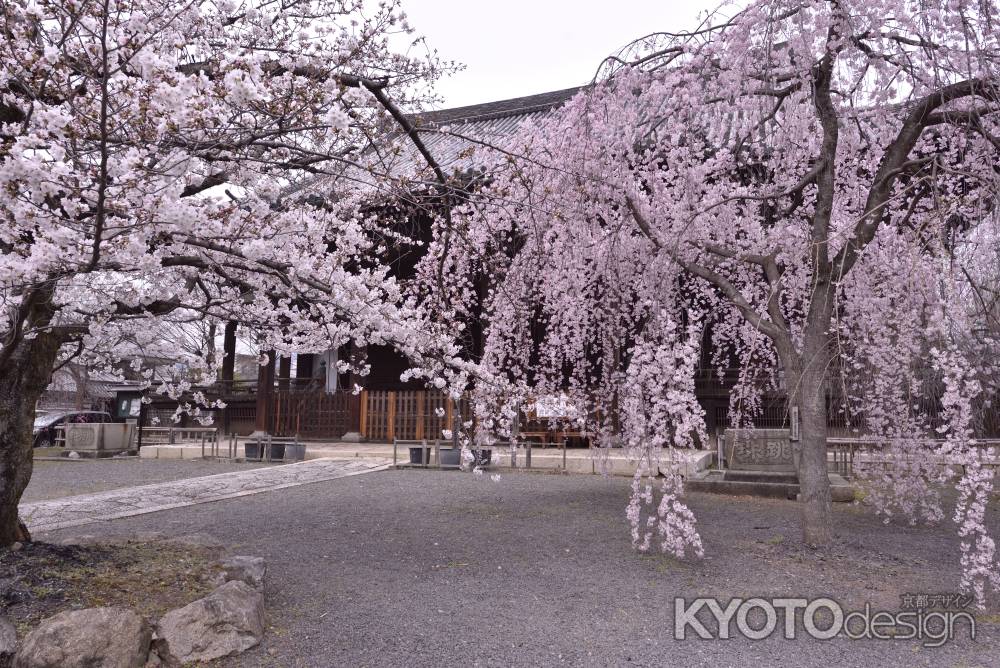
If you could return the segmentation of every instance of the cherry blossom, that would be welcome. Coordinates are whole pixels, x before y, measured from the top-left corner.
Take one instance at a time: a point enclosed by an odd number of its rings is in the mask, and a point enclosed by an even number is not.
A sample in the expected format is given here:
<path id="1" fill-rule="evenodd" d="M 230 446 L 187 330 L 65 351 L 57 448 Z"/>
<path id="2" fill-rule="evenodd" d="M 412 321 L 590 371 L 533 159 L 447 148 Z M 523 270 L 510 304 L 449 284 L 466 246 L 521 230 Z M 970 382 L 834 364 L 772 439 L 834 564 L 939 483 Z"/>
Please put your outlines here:
<path id="1" fill-rule="evenodd" d="M 0 9 L 5 46 L 0 62 L 0 203 L 0 306 L 0 545 L 17 539 L 17 501 L 30 475 L 32 413 L 55 365 L 81 353 L 89 364 L 111 368 L 124 356 L 173 354 L 160 334 L 169 323 L 238 321 L 264 350 L 320 352 L 351 342 L 393 344 L 425 366 L 445 366 L 455 350 L 403 290 L 376 249 L 395 230 L 373 210 L 373 199 L 390 197 L 397 185 L 363 157 L 394 123 L 392 110 L 417 109 L 433 98 L 432 84 L 448 68 L 428 53 L 401 54 L 392 48 L 397 35 L 413 35 L 398 2 L 387 0 L 374 5 L 354 0 L 74 0 L 13 0 Z M 219 360 L 190 360 L 190 374 L 146 379 L 200 420 L 210 404 L 193 383 L 214 378 Z M 364 190 L 339 185 L 349 173 L 363 173 L 370 187 Z"/>
<path id="2" fill-rule="evenodd" d="M 1000 17 L 996 3 L 955 0 L 759 0 L 738 11 L 726 5 L 691 32 L 653 33 L 603 63 L 593 84 L 530 130 L 518 150 L 497 147 L 490 182 L 439 224 L 422 269 L 423 287 L 453 322 L 474 320 L 483 308 L 481 371 L 507 382 L 480 388 L 483 426 L 503 432 L 514 407 L 529 397 L 564 392 L 583 410 L 587 430 L 601 446 L 625 445 L 642 464 L 627 512 L 637 547 L 652 547 L 655 535 L 669 552 L 701 551 L 693 517 L 682 501 L 670 450 L 710 446 L 694 391 L 693 370 L 699 366 L 740 367 L 729 416 L 733 424 L 752 424 L 766 391 L 783 391 L 800 419 L 802 523 L 805 542 L 820 547 L 832 541 L 827 436 L 832 415 L 876 441 L 872 457 L 883 464 L 864 472 L 872 504 L 888 518 L 936 521 L 945 517 L 935 485 L 958 470 L 960 499 L 955 515 L 963 537 L 965 586 L 983 600 L 987 585 L 998 585 L 995 549 L 982 521 L 993 478 L 972 430 L 984 382 L 964 340 L 976 323 L 966 275 L 979 274 L 973 239 L 997 239 L 998 155 L 1000 148 Z M 647 476 L 666 471 L 660 504 Z"/>

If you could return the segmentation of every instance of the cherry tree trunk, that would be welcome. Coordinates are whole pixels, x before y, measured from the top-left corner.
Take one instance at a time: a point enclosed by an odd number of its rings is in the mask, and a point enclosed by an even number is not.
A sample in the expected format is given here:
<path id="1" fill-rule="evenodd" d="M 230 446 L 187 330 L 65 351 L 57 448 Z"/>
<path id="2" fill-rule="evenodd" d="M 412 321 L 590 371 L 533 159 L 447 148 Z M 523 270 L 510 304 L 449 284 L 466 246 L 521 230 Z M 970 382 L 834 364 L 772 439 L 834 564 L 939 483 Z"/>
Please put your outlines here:
<path id="1" fill-rule="evenodd" d="M 798 473 L 801 508 L 801 523 L 804 543 L 813 547 L 828 544 L 831 538 L 832 503 L 827 458 L 828 421 L 826 393 L 831 344 L 828 333 L 830 317 L 829 300 L 815 300 L 813 305 L 822 307 L 812 309 L 810 326 L 805 333 L 802 350 L 798 352 L 791 344 L 791 338 L 788 334 L 775 340 L 778 353 L 784 367 L 789 406 L 798 409 L 799 451 Z"/>
<path id="2" fill-rule="evenodd" d="M 827 544 L 831 537 L 831 501 L 830 484 L 827 463 L 827 405 L 825 393 L 825 370 L 822 365 L 809 365 L 799 377 L 798 400 L 801 454 L 798 473 L 800 486 L 803 538 L 806 545 L 817 546 Z"/>
<path id="3" fill-rule="evenodd" d="M 32 473 L 33 427 L 36 403 L 48 385 L 61 342 L 52 335 L 41 334 L 35 338 L 19 342 L 11 355 L 0 367 L 0 547 L 29 538 L 18 519 L 18 504 Z"/>

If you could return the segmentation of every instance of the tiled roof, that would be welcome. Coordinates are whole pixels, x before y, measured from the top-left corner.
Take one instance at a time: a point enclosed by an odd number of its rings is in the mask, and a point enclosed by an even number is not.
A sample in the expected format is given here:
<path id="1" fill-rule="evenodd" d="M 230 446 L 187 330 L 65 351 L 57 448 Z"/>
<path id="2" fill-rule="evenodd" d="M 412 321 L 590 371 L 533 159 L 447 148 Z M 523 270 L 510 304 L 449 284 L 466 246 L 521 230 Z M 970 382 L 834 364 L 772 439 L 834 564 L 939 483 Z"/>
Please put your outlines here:
<path id="1" fill-rule="evenodd" d="M 495 146 L 505 150 L 517 151 L 515 143 L 525 122 L 538 122 L 584 87 L 567 89 L 505 100 L 414 114 L 408 116 L 434 159 L 448 175 L 487 170 L 502 158 L 502 154 L 489 147 Z M 397 128 L 385 140 L 367 149 L 358 160 L 367 165 L 375 172 L 403 181 L 431 183 L 436 181 L 432 170 L 409 138 Z M 316 178 L 307 178 L 285 189 L 281 197 L 289 197 L 302 192 L 314 191 L 318 183 L 325 182 L 332 184 L 334 190 L 344 187 L 354 189 L 373 186 L 371 174 L 359 166 L 345 168 L 339 176 L 328 175 Z"/>
<path id="2" fill-rule="evenodd" d="M 464 172 L 487 169 L 499 159 L 499 154 L 489 148 L 513 149 L 522 125 L 528 122 L 537 122 L 582 89 L 578 87 L 568 89 L 506 100 L 415 114 L 409 117 L 430 153 L 446 173 Z M 383 167 L 393 176 L 428 181 L 433 180 L 432 171 L 406 135 L 398 135 L 380 149 Z"/>

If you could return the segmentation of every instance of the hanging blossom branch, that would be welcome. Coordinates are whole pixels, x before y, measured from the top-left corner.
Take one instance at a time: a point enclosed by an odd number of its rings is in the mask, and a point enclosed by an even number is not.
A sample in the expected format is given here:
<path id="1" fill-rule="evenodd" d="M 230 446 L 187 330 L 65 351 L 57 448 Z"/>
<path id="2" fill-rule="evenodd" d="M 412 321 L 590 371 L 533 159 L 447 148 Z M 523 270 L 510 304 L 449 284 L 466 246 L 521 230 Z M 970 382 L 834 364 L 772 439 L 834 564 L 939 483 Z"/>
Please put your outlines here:
<path id="1" fill-rule="evenodd" d="M 972 263 L 971 238 L 996 238 L 996 175 L 1000 62 L 996 8 L 992 3 L 759 0 L 725 18 L 717 15 L 689 33 L 655 35 L 608 62 L 603 77 L 529 131 L 519 151 L 527 160 L 500 154 L 485 195 L 458 214 L 464 235 L 449 257 L 448 283 L 438 289 L 486 304 L 483 365 L 506 376 L 522 396 L 564 393 L 581 408 L 581 419 L 602 446 L 625 442 L 688 446 L 706 445 L 692 384 L 628 394 L 644 384 L 640 362 L 670 365 L 660 352 L 695 346 L 687 359 L 739 360 L 739 381 L 731 394 L 733 423 L 751 422 L 766 390 L 781 384 L 800 416 L 803 539 L 818 548 L 832 541 L 827 451 L 828 402 L 841 405 L 879 444 L 903 485 L 883 485 L 882 508 L 901 516 L 934 520 L 943 516 L 933 493 L 920 495 L 940 480 L 928 439 L 937 425 L 914 392 L 929 400 L 941 389 L 921 380 L 931 349 L 946 350 L 951 333 L 939 328 L 902 330 L 902 322 L 926 322 L 939 310 L 957 324 L 975 304 L 941 283 Z M 697 550 L 690 518 L 675 502 L 679 489 L 668 483 L 663 506 L 652 501 L 652 488 L 637 481 L 628 513 L 637 546 L 650 546 L 658 520 L 667 551 Z M 965 584 L 983 601 L 996 568 L 975 501 L 959 509 L 971 541 Z M 975 385 L 955 380 L 947 398 L 957 416 L 974 405 Z M 975 468 L 965 467 L 969 499 L 983 496 Z M 675 413 L 655 413 L 658 392 L 671 395 Z M 490 263 L 481 249 L 499 249 L 508 260 L 501 268 Z M 641 508 L 665 508 L 666 516 L 649 523 Z M 913 466 L 890 444 L 905 441 Z M 701 330 L 689 331 L 693 313 L 702 314 Z"/>

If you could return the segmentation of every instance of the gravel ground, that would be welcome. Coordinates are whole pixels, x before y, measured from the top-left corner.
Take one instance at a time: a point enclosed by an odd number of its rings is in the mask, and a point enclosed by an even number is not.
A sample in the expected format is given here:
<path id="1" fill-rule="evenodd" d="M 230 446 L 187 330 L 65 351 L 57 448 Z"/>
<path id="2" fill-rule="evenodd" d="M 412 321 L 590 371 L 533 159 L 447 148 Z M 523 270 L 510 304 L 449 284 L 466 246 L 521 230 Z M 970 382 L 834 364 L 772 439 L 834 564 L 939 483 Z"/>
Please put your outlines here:
<path id="1" fill-rule="evenodd" d="M 115 459 L 50 461 L 37 459 L 33 464 L 33 474 L 21 501 L 27 503 L 76 495 L 229 472 L 270 465 L 258 463 L 235 463 L 198 460 L 151 460 L 132 457 Z"/>
<path id="2" fill-rule="evenodd" d="M 699 520 L 707 556 L 703 561 L 681 561 L 633 552 L 624 515 L 629 480 L 588 476 L 505 474 L 498 483 L 455 472 L 388 471 L 59 531 L 35 538 L 54 540 L 81 534 L 120 535 L 153 530 L 168 534 L 209 533 L 226 542 L 233 552 L 267 558 L 269 631 L 261 647 L 222 663 L 226 666 L 664 665 L 749 666 L 1000 666 L 998 615 L 979 623 L 977 643 L 963 639 L 934 650 L 912 641 L 782 640 L 776 636 L 764 641 L 673 639 L 673 603 L 675 596 L 832 596 L 854 610 L 870 601 L 875 609 L 899 610 L 901 593 L 943 593 L 958 589 L 958 548 L 953 527 L 925 528 L 883 524 L 862 507 L 837 505 L 836 543 L 822 553 L 807 549 L 798 541 L 797 507 L 791 502 L 692 494 L 689 500 Z M 1000 518 L 994 509 L 989 520 L 997 530 Z"/>

